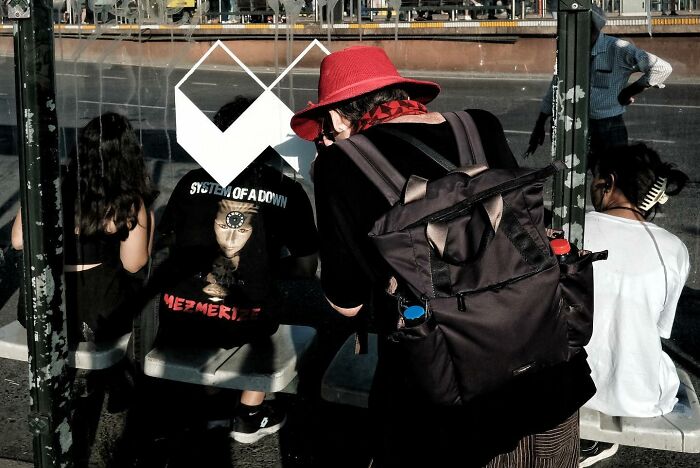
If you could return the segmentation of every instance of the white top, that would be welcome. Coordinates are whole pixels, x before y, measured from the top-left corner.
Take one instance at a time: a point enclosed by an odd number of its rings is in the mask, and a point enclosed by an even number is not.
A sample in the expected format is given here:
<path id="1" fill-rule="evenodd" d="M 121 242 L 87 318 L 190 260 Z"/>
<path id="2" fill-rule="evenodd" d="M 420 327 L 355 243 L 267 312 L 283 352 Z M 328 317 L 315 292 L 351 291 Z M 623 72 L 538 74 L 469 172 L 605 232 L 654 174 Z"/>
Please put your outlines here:
<path id="1" fill-rule="evenodd" d="M 671 412 L 675 404 L 679 382 L 673 361 L 662 350 L 660 337 L 666 338 L 670 336 L 678 301 L 689 272 L 689 255 L 686 247 L 678 237 L 652 223 L 626 219 L 595 212 L 586 213 L 584 243 L 587 250 L 596 251 L 609 250 L 608 260 L 594 262 L 594 322 L 592 338 L 586 349 L 597 392 L 584 406 L 614 416 L 652 417 Z"/>

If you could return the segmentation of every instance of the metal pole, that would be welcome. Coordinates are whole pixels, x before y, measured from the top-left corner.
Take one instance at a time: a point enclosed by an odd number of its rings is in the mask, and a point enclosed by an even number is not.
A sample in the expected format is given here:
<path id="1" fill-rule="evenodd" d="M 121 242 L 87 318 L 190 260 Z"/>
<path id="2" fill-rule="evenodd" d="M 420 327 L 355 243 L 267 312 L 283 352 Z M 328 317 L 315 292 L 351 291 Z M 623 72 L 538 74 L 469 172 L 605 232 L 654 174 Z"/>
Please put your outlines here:
<path id="1" fill-rule="evenodd" d="M 564 229 L 570 241 L 582 249 L 586 200 L 586 181 L 589 96 L 589 89 L 591 4 L 591 0 L 558 0 L 557 73 L 554 114 L 555 136 L 553 141 L 554 159 L 565 162 L 567 169 L 555 177 L 553 195 L 553 226 Z"/>
<path id="2" fill-rule="evenodd" d="M 62 218 L 61 211 L 57 116 L 55 101 L 55 84 L 52 0 L 32 0 L 28 8 L 28 17 L 14 23 L 14 47 L 16 96 L 19 143 L 20 186 L 24 251 L 24 284 L 30 375 L 30 405 L 29 426 L 33 436 L 34 462 L 36 467 L 57 467 L 72 466 L 72 441 L 70 429 L 70 383 L 67 370 L 67 343 L 64 323 Z"/>
<path id="3" fill-rule="evenodd" d="M 329 50 L 331 46 L 331 30 L 334 21 L 333 16 L 333 9 L 337 0 L 327 0 L 325 7 L 326 7 L 326 12 L 327 34 L 327 43 Z"/>
<path id="4" fill-rule="evenodd" d="M 357 16 L 358 14 L 358 22 L 359 36 L 359 40 L 362 41 L 363 30 L 362 29 L 362 0 L 357 0 L 358 4 L 357 11 L 358 11 Z"/>

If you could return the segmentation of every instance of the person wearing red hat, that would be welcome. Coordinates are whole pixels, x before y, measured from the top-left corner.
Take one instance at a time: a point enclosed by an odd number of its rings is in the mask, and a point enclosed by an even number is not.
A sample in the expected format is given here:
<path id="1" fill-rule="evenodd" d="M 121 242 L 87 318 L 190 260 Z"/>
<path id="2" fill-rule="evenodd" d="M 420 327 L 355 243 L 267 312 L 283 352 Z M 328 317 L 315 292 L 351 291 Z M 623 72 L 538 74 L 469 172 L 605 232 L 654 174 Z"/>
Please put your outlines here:
<path id="1" fill-rule="evenodd" d="M 416 148 L 416 139 L 458 166 L 459 155 L 455 136 L 442 114 L 428 111 L 426 105 L 438 95 L 440 87 L 435 83 L 410 79 L 400 75 L 384 51 L 376 47 L 357 46 L 331 53 L 321 63 L 317 102 L 296 113 L 291 120 L 292 129 L 302 138 L 316 142 L 319 150 L 314 169 L 314 184 L 322 268 L 321 277 L 324 294 L 336 311 L 357 321 L 358 327 L 371 326 L 379 335 L 379 360 L 370 396 L 370 409 L 372 417 L 373 468 L 392 466 L 410 467 L 417 466 L 505 467 L 546 466 L 575 467 L 578 461 L 578 409 L 594 392 L 585 359 L 570 362 L 539 374 L 513 390 L 479 396 L 463 406 L 435 407 L 423 403 L 404 382 L 403 357 L 393 354 L 381 339 L 396 329 L 397 307 L 386 292 L 392 273 L 366 236 L 375 222 L 390 206 L 381 193 L 341 149 L 332 143 L 358 133 L 366 136 L 404 177 L 416 174 L 429 180 L 442 176 L 445 170 Z M 488 111 L 471 109 L 470 114 L 481 138 L 487 161 L 491 167 L 518 168 L 517 163 L 508 145 L 499 120 Z M 394 132 L 382 131 L 383 126 L 393 127 Z"/>

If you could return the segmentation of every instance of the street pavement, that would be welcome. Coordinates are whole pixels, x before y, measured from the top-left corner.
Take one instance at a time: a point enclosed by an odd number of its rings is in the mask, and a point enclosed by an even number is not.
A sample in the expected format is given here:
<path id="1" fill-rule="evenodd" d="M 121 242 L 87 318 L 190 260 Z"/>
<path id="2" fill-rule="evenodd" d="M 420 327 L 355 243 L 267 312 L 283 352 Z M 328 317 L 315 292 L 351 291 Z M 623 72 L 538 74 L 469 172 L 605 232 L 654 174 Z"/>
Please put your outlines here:
<path id="1" fill-rule="evenodd" d="M 315 325 L 319 331 L 318 345 L 300 375 L 300 387 L 297 395 L 277 394 L 271 397 L 280 400 L 288 412 L 288 423 L 280 432 L 251 445 L 238 444 L 229 439 L 226 429 L 207 429 L 207 421 L 229 418 L 238 394 L 232 391 L 213 392 L 205 388 L 155 379 L 137 378 L 135 392 L 127 399 L 112 386 L 106 395 L 99 393 L 80 402 L 81 421 L 74 429 L 74 437 L 79 440 L 87 427 L 93 436 L 88 466 L 160 468 L 187 467 L 236 468 L 363 468 L 367 466 L 368 444 L 366 437 L 368 422 L 366 410 L 327 403 L 319 399 L 320 379 L 324 368 L 349 331 L 349 324 L 329 310 L 322 298 L 317 284 L 303 282 L 295 285 L 286 285 L 290 305 L 289 318 L 294 322 Z M 0 468 L 4 467 L 5 460 L 32 461 L 31 437 L 27 427 L 27 396 L 28 392 L 26 363 L 0 359 Z M 696 468 L 700 462 L 700 455 L 629 447 L 622 447 L 614 458 L 598 465 L 602 468 L 618 467 L 651 468 L 667 467 Z M 0 325 L 14 319 L 17 296 L 15 292 L 0 311 Z M 697 389 L 700 369 L 687 368 Z"/>
<path id="2" fill-rule="evenodd" d="M 148 158 L 154 160 L 157 182 L 165 187 L 178 181 L 170 163 L 192 163 L 191 157 L 177 144 L 175 129 L 174 87 L 187 72 L 186 66 L 173 59 L 167 67 L 132 66 L 71 62 L 65 59 L 57 63 L 57 107 L 59 115 L 61 155 L 66 155 L 74 145 L 76 130 L 97 114 L 109 110 L 123 113 L 131 119 L 138 131 Z M 689 175 L 691 181 L 680 195 L 671 199 L 653 221 L 680 236 L 690 251 L 692 269 L 688 286 L 700 290 L 700 235 L 700 163 L 697 157 L 696 137 L 700 122 L 700 81 L 674 81 L 672 75 L 665 89 L 651 89 L 640 95 L 625 115 L 631 141 L 644 141 L 658 150 L 664 159 L 675 164 Z M 540 100 L 548 85 L 550 77 L 527 74 L 494 76 L 464 75 L 452 73 L 406 72 L 412 76 L 435 80 L 441 84 L 442 92 L 429 108 L 442 111 L 466 108 L 482 108 L 494 113 L 501 121 L 512 150 L 523 166 L 544 166 L 549 160 L 549 141 L 527 160 L 522 157 L 539 110 Z M 206 61 L 186 81 L 180 89 L 210 118 L 221 105 L 237 95 L 257 96 L 263 88 L 238 67 L 208 67 Z M 11 57 L 0 57 L 0 154 L 16 154 L 16 112 L 14 106 L 14 81 Z M 291 109 L 301 108 L 309 101 L 316 101 L 317 71 L 302 67 L 293 76 L 282 80 L 274 90 Z M 261 69 L 252 71 L 264 83 L 272 83 L 279 73 L 273 70 Z M 0 189 L 0 198 L 9 199 L 18 195 L 7 186 Z M 306 187 L 311 194 L 311 186 L 307 183 Z"/>
<path id="3" fill-rule="evenodd" d="M 33 463 L 19 461 L 6 459 L 0 459 L 0 468 L 30 468 L 34 466 Z"/>

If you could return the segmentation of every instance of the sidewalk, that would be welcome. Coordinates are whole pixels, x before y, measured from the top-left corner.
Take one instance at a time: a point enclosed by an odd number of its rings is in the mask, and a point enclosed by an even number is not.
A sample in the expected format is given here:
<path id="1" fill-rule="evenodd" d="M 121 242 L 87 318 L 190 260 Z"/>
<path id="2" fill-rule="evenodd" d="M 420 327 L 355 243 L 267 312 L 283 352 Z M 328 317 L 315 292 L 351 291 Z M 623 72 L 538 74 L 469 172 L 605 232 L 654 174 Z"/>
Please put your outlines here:
<path id="1" fill-rule="evenodd" d="M 0 468 L 33 468 L 34 465 L 31 463 L 12 460 L 0 458 Z"/>
<path id="2" fill-rule="evenodd" d="M 207 429 L 207 421 L 224 419 L 231 416 L 237 392 L 225 390 L 212 392 L 203 387 L 147 378 L 138 379 L 137 392 L 127 407 L 115 408 L 114 394 L 100 395 L 80 402 L 83 414 L 93 413 L 84 420 L 84 427 L 93 427 L 94 441 L 89 458 L 91 467 L 132 467 L 155 468 L 165 467 L 248 468 L 274 467 L 295 468 L 365 468 L 369 457 L 368 442 L 365 437 L 368 423 L 366 410 L 330 404 L 319 399 L 320 379 L 328 361 L 349 331 L 348 322 L 328 311 L 317 287 L 307 281 L 286 287 L 291 305 L 288 318 L 303 323 L 312 323 L 319 329 L 318 346 L 301 375 L 299 395 L 278 394 L 270 397 L 279 399 L 288 409 L 288 423 L 280 432 L 251 445 L 244 445 L 233 442 L 225 429 Z M 0 410 L 0 468 L 28 467 L 32 456 L 31 438 L 26 426 L 27 402 L 26 363 L 0 360 L 0 392 L 3 401 Z M 700 459 L 699 455 L 626 447 L 620 447 L 619 454 L 599 467 L 663 467 L 696 468 Z M 0 312 L 0 325 L 10 320 L 15 308 L 16 293 Z M 693 377 L 694 385 L 698 388 L 697 373 Z M 25 461 L 16 464 L 11 459 Z"/>

